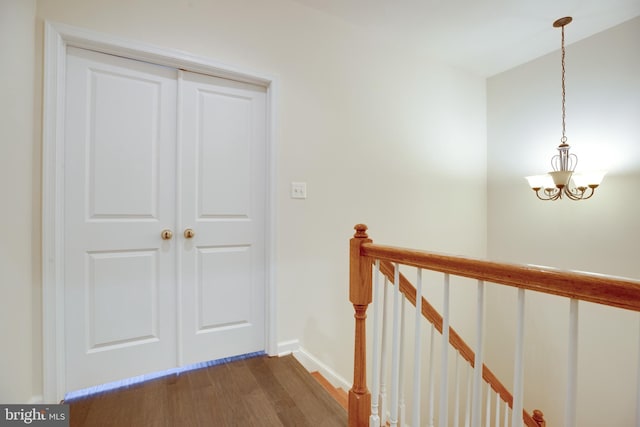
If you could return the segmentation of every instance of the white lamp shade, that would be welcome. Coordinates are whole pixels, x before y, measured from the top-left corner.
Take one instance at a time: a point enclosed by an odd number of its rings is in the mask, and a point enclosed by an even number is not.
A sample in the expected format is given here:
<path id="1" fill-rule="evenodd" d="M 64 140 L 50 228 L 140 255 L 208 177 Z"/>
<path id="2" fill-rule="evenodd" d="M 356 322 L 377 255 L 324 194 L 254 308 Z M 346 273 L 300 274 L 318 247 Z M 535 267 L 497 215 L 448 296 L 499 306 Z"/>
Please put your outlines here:
<path id="1" fill-rule="evenodd" d="M 559 186 L 567 186 L 571 177 L 572 173 L 571 171 L 554 171 L 549 173 L 551 176 L 556 187 Z"/>
<path id="2" fill-rule="evenodd" d="M 577 181 L 574 175 L 574 182 L 576 186 L 582 186 L 586 187 L 590 185 L 600 185 L 603 179 L 606 172 L 602 171 L 589 171 L 580 173 L 580 176 Z M 579 182 L 584 183 L 579 185 Z"/>
<path id="3" fill-rule="evenodd" d="M 589 179 L 585 174 L 581 173 L 574 173 L 572 177 L 573 183 L 575 187 L 580 188 L 587 188 L 589 183 Z"/>

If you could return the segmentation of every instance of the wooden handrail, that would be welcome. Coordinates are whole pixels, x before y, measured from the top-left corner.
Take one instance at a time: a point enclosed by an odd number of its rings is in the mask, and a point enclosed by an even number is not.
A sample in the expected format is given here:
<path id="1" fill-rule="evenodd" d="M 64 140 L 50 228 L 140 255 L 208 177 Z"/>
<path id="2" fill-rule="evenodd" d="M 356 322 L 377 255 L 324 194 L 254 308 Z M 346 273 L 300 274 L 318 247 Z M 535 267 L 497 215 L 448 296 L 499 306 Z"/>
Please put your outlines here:
<path id="1" fill-rule="evenodd" d="M 482 374 L 483 378 L 501 398 L 505 402 L 512 408 L 513 406 L 513 398 L 511 394 L 490 369 L 484 363 Z M 449 342 L 473 368 L 475 364 L 475 355 L 473 351 L 453 328 L 449 326 Z M 443 329 L 443 318 L 431 304 L 422 296 L 422 314 L 442 335 Z M 404 275 L 400 272 L 400 291 L 415 308 L 416 304 L 416 299 L 417 293 L 416 289 Z M 380 270 L 393 284 L 395 268 L 389 261 L 380 261 Z M 526 410 L 523 410 L 523 419 L 527 427 L 541 427 Z"/>
<path id="2" fill-rule="evenodd" d="M 595 303 L 636 311 L 640 311 L 640 281 L 631 279 L 579 272 L 564 271 L 547 267 L 502 263 L 375 244 L 368 238 L 366 225 L 359 224 L 354 227 L 357 231 L 350 243 L 350 299 L 354 306 L 356 322 L 354 383 L 349 395 L 349 426 L 368 426 L 368 413 L 371 397 L 366 385 L 365 321 L 367 308 L 372 298 L 372 282 L 371 269 L 374 258 L 380 260 L 381 271 L 393 282 L 394 270 L 392 262 L 463 277 Z M 449 342 L 472 367 L 475 362 L 474 353 L 454 329 L 449 328 Z M 483 364 L 482 376 L 509 406 L 513 407 L 513 397 L 492 372 Z M 422 297 L 422 313 L 442 334 L 443 322 L 442 316 Z M 400 290 L 415 307 L 417 289 L 400 273 Z M 542 427 L 546 425 L 541 411 L 535 409 L 532 416 L 523 410 L 523 419 L 528 427 Z"/>
<path id="3" fill-rule="evenodd" d="M 485 281 L 530 290 L 636 311 L 640 311 L 640 281 L 630 279 L 586 273 L 564 271 L 551 268 L 503 263 L 446 255 L 423 251 L 399 248 L 367 242 L 360 246 L 360 255 L 372 259 L 378 259 Z"/>

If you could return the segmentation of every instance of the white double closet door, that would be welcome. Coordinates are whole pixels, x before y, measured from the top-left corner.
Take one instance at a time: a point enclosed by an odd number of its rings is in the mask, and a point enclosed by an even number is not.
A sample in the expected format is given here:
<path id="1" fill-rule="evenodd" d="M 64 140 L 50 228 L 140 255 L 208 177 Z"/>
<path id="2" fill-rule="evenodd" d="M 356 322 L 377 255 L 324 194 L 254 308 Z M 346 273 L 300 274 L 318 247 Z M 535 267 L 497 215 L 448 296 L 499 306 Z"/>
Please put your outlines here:
<path id="1" fill-rule="evenodd" d="M 64 261 L 66 391 L 70 391 L 156 371 L 265 349 L 265 302 L 266 90 L 262 87 L 81 49 L 67 48 L 64 171 Z M 191 238 L 186 229 L 194 230 Z"/>

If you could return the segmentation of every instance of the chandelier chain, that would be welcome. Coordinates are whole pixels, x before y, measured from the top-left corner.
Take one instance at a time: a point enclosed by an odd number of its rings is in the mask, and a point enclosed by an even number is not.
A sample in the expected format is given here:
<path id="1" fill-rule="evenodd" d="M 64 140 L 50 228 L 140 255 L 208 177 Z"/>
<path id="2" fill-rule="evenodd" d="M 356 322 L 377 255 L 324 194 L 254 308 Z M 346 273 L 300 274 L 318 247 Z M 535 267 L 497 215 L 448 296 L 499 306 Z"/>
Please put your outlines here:
<path id="1" fill-rule="evenodd" d="M 562 33 L 561 44 L 561 57 L 562 87 L 562 134 L 561 143 L 565 144 L 567 140 L 566 133 L 566 113 L 565 100 L 566 96 L 565 81 L 565 33 L 564 31 L 565 27 L 563 24 L 561 28 Z"/>

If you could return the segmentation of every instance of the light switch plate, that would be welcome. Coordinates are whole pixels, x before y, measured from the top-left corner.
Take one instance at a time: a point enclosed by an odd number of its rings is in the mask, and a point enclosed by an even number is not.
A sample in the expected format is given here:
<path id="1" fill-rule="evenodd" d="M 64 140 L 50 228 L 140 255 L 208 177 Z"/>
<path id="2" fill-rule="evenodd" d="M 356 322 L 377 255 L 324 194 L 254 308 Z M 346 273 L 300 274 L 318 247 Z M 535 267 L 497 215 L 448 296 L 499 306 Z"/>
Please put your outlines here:
<path id="1" fill-rule="evenodd" d="M 291 198 L 296 199 L 306 199 L 307 197 L 307 186 L 306 182 L 292 182 L 291 185 Z"/>

